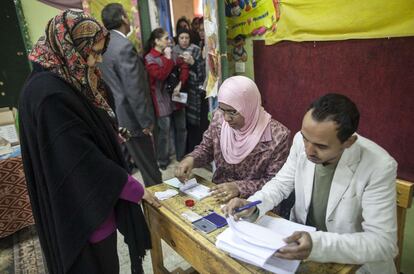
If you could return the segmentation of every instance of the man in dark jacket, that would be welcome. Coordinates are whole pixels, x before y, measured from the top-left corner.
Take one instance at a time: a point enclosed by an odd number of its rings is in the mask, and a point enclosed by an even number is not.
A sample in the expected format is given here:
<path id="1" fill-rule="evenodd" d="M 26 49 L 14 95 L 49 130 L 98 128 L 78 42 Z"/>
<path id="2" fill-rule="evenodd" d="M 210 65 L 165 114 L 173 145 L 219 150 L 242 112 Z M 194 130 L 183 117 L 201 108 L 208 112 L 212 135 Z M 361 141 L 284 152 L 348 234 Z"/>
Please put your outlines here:
<path id="1" fill-rule="evenodd" d="M 110 32 L 110 40 L 107 50 L 103 56 L 103 62 L 100 66 L 103 74 L 103 78 L 112 91 L 115 101 L 117 117 L 120 126 L 128 129 L 131 134 L 131 138 L 126 143 L 126 147 L 133 158 L 142 175 L 144 182 L 146 186 L 157 184 L 162 182 L 162 177 L 157 165 L 152 138 L 152 133 L 154 122 L 154 117 L 152 105 L 149 96 L 149 84 L 147 79 L 144 65 L 133 45 L 128 39 L 126 35 L 130 30 L 130 22 L 121 4 L 114 3 L 106 5 L 102 12 L 102 20 L 105 26 Z"/>

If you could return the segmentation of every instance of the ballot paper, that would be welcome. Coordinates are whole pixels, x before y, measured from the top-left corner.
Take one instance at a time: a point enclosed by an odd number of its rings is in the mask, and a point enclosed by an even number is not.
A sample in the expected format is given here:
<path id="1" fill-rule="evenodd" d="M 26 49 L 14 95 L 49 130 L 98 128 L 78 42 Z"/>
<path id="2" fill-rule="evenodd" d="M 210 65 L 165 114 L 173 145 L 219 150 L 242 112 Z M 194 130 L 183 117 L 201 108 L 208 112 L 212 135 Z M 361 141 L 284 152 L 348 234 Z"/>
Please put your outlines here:
<path id="1" fill-rule="evenodd" d="M 189 180 L 179 188 L 180 190 L 181 191 L 197 200 L 201 200 L 210 195 L 210 188 L 206 186 L 202 185 L 197 182 L 196 178 L 193 178 Z"/>
<path id="2" fill-rule="evenodd" d="M 190 222 L 192 223 L 193 222 L 202 218 L 202 216 L 198 214 L 193 211 L 189 210 L 185 211 L 180 215 L 182 216 Z"/>
<path id="3" fill-rule="evenodd" d="M 159 200 L 165 200 L 170 198 L 178 194 L 178 191 L 177 191 L 173 189 L 169 189 L 161 192 L 155 192 L 154 196 L 155 195 Z"/>
<path id="4" fill-rule="evenodd" d="M 182 184 L 179 179 L 175 177 L 173 178 L 172 178 L 168 180 L 164 181 L 164 183 L 176 188 L 179 188 L 183 186 L 183 182 Z"/>
<path id="5" fill-rule="evenodd" d="M 172 101 L 181 103 L 186 104 L 187 102 L 188 94 L 186 93 L 181 92 L 180 91 L 179 96 L 172 95 Z"/>
<path id="6" fill-rule="evenodd" d="M 275 257 L 272 255 L 279 249 L 287 244 L 282 239 L 289 236 L 296 231 L 307 231 L 309 232 L 317 230 L 313 227 L 307 226 L 295 223 L 284 219 L 267 216 L 264 216 L 255 223 L 251 223 L 246 221 L 240 221 L 236 222 L 232 217 L 227 218 L 229 227 L 217 236 L 216 246 L 221 249 L 229 253 L 233 257 L 237 259 L 260 267 L 274 273 L 283 274 L 290 274 L 296 271 L 300 263 L 298 260 L 286 260 Z"/>
<path id="7" fill-rule="evenodd" d="M 196 199 L 196 200 L 200 200 L 210 195 L 210 188 L 207 187 L 198 183 L 196 179 L 197 178 L 193 178 L 184 183 L 183 185 L 178 178 L 175 177 L 168 180 L 164 181 L 164 183 L 176 188 L 188 195 Z"/>
<path id="8" fill-rule="evenodd" d="M 10 143 L 13 145 L 18 144 L 19 142 L 19 140 L 16 128 L 14 124 L 10 124 L 8 125 L 4 125 L 0 126 L 0 137 L 4 138 L 5 139 Z"/>

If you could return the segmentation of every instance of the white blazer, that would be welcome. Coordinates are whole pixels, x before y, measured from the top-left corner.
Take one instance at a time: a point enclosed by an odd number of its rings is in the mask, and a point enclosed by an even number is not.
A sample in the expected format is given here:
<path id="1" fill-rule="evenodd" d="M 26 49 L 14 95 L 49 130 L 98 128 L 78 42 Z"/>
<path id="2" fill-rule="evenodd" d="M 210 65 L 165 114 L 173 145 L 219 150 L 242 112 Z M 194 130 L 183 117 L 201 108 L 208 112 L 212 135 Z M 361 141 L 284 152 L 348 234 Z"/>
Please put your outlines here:
<path id="1" fill-rule="evenodd" d="M 332 182 L 327 206 L 326 219 L 327 232 L 318 231 L 310 233 L 313 245 L 309 260 L 320 262 L 332 262 L 348 264 L 364 264 L 357 273 L 396 273 L 393 258 L 398 254 L 397 241 L 396 196 L 396 177 L 397 163 L 386 151 L 373 142 L 357 134 L 358 139 L 352 146 L 344 151 L 338 164 Z M 263 188 L 248 199 L 250 201 L 259 200 L 263 202 L 258 206 L 261 216 L 276 206 L 295 189 L 296 201 L 291 213 L 291 220 L 302 224 L 306 223 L 307 216 L 311 201 L 315 164 L 308 160 L 306 156 L 302 135 L 299 131 L 295 136 L 287 161 L 275 177 L 265 184 Z"/>

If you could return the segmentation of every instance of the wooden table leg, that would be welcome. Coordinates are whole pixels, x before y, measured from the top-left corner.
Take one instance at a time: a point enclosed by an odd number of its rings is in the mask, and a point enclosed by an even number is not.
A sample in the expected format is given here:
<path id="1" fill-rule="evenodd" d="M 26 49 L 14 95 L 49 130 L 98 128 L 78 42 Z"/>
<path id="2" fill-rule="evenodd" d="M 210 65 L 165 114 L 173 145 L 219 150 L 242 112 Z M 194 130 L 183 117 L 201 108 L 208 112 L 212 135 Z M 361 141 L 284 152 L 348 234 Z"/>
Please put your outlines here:
<path id="1" fill-rule="evenodd" d="M 163 274 L 170 273 L 164 266 L 161 239 L 157 229 L 152 227 L 152 219 L 153 209 L 149 206 L 144 203 L 144 214 L 146 215 L 146 219 L 148 223 L 149 229 L 151 232 L 151 236 L 152 248 L 150 252 L 151 253 L 152 265 L 154 273 L 155 274 Z"/>

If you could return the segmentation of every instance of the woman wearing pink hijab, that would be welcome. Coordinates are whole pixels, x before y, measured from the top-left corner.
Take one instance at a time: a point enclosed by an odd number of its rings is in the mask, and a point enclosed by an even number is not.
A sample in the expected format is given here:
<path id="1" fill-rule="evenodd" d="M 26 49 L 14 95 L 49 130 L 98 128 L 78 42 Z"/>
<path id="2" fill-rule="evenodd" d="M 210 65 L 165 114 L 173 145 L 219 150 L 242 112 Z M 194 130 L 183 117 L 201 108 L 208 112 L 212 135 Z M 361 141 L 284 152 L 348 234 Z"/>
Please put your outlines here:
<path id="1" fill-rule="evenodd" d="M 247 77 L 241 76 L 233 76 L 224 81 L 220 88 L 218 96 L 219 108 L 214 113 L 212 122 L 204 134 L 202 142 L 189 154 L 182 160 L 176 169 L 175 175 L 181 180 L 187 180 L 193 167 L 201 167 L 214 160 L 217 168 L 213 176 L 213 182 L 217 184 L 213 189 L 212 195 L 220 202 L 224 203 L 235 197 L 241 197 L 246 198 L 262 188 L 265 183 L 275 176 L 286 160 L 289 152 L 289 137 L 290 131 L 278 121 L 272 119 L 271 115 L 264 110 L 261 104 L 261 95 L 255 83 Z"/>

